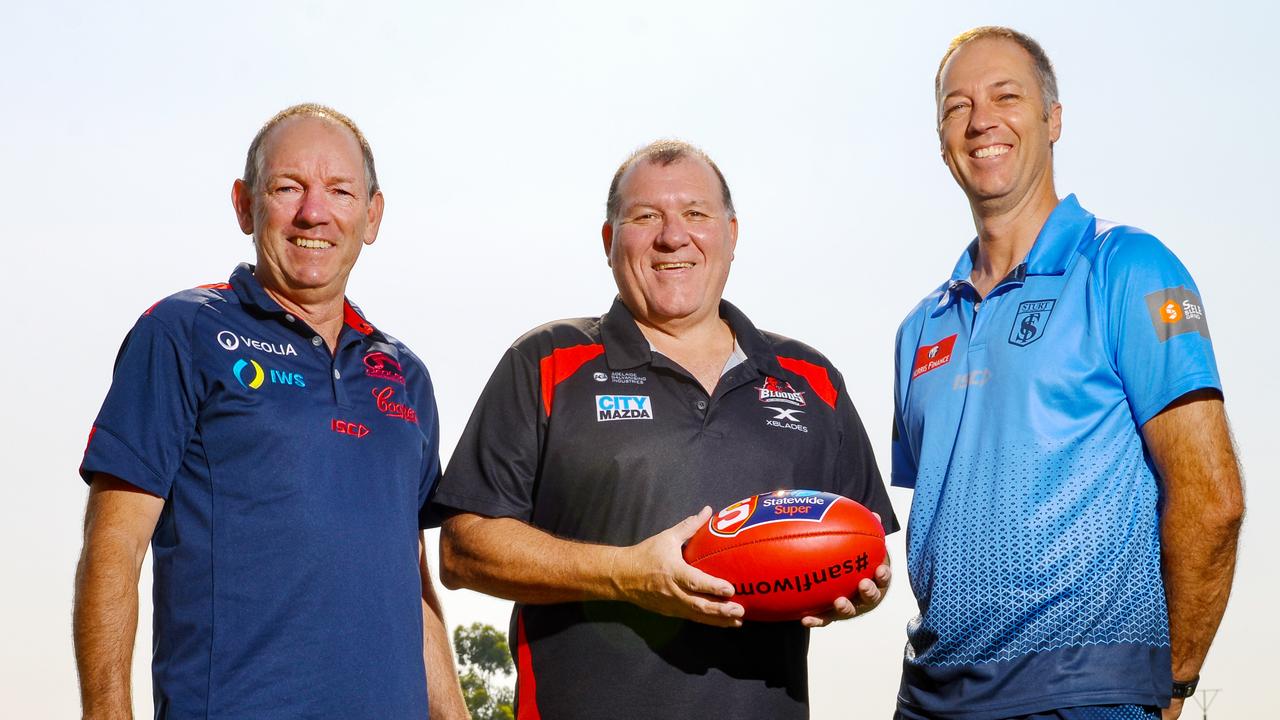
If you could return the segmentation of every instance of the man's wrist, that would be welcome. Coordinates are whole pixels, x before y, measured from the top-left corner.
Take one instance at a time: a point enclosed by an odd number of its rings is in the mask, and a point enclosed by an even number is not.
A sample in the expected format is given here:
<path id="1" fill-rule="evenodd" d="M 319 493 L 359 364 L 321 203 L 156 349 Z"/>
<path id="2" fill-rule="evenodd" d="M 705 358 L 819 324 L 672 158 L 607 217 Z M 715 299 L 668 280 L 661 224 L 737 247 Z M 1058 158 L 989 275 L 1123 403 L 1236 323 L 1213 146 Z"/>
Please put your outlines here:
<path id="1" fill-rule="evenodd" d="M 1199 680 L 1199 674 L 1189 680 L 1181 681 L 1174 679 L 1172 687 L 1172 692 L 1171 697 L 1174 699 L 1184 699 L 1192 697 L 1195 693 Z"/>

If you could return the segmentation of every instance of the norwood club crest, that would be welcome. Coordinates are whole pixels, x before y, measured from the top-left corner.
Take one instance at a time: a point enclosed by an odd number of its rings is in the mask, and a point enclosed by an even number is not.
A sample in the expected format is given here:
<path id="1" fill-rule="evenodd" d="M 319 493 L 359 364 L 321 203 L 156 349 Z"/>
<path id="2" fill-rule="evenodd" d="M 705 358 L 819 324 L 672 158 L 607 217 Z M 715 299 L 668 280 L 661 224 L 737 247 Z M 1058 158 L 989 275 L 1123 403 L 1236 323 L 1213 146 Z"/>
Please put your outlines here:
<path id="1" fill-rule="evenodd" d="M 919 347 L 915 356 L 912 374 L 912 380 L 945 365 L 950 362 L 957 334 L 953 334 L 933 344 Z"/>
<path id="2" fill-rule="evenodd" d="M 760 402 L 780 402 L 802 407 L 806 405 L 803 392 L 797 392 L 790 383 L 771 377 L 765 377 L 764 385 L 757 388 Z"/>
<path id="3" fill-rule="evenodd" d="M 370 377 L 386 380 L 404 385 L 405 381 L 400 363 L 394 358 L 387 354 L 380 351 L 374 351 L 364 355 L 363 362 L 365 369 L 365 374 Z"/>
<path id="4" fill-rule="evenodd" d="M 1008 342 L 1017 346 L 1024 347 L 1037 340 L 1042 336 L 1056 301 L 1051 299 L 1020 302 L 1011 330 Z"/>

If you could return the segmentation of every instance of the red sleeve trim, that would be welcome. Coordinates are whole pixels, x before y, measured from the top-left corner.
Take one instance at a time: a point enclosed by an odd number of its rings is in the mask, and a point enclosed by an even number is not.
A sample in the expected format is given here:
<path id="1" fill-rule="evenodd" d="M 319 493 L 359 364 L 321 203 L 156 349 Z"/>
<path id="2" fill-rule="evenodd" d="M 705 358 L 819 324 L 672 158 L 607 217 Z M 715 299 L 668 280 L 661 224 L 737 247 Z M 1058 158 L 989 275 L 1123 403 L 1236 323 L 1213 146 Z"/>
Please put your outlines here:
<path id="1" fill-rule="evenodd" d="M 344 320 L 345 324 L 363 335 L 369 335 L 376 329 L 369 323 L 344 299 Z"/>
<path id="2" fill-rule="evenodd" d="M 572 347 L 557 349 L 550 355 L 543 357 L 539 364 L 542 396 L 545 414 L 550 417 L 554 393 L 556 386 L 571 376 L 586 363 L 602 354 L 604 350 L 603 344 L 585 344 Z"/>
<path id="3" fill-rule="evenodd" d="M 830 379 L 829 371 L 825 367 L 800 359 L 777 356 L 780 365 L 785 369 L 803 376 L 819 398 L 831 407 L 835 408 L 837 396 L 837 392 Z"/>
<path id="4" fill-rule="evenodd" d="M 536 685 L 530 649 L 527 641 L 524 623 L 524 611 L 522 607 L 517 614 L 517 699 L 516 709 L 517 720 L 541 720 L 541 716 L 537 706 L 536 695 Z"/>
<path id="5" fill-rule="evenodd" d="M 231 290 L 232 286 L 228 283 L 223 282 L 221 283 L 217 283 L 205 284 L 197 286 L 197 289 Z"/>

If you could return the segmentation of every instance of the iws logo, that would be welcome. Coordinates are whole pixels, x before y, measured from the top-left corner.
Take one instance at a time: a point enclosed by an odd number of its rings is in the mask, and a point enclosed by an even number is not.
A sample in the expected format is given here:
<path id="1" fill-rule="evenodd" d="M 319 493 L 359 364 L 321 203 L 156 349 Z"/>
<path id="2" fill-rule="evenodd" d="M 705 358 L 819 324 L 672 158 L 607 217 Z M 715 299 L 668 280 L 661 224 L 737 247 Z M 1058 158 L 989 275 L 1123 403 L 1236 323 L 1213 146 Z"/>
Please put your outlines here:
<path id="1" fill-rule="evenodd" d="M 781 402 L 802 407 L 806 405 L 803 392 L 796 391 L 790 383 L 771 377 L 766 377 L 763 386 L 757 388 L 760 402 Z"/>
<path id="2" fill-rule="evenodd" d="M 415 409 L 403 403 L 392 400 L 395 390 L 390 386 L 372 390 L 375 401 L 378 410 L 386 416 L 404 420 L 411 423 L 416 423 L 418 417 Z"/>
<path id="3" fill-rule="evenodd" d="M 951 360 L 953 347 L 959 334 L 953 334 L 933 344 L 919 347 L 916 354 L 911 378 L 914 379 L 924 374 L 948 364 Z"/>
<path id="4" fill-rule="evenodd" d="M 263 384 L 265 377 L 264 369 L 256 361 L 250 360 L 238 359 L 233 366 L 233 373 L 242 388 L 249 389 L 258 389 Z M 246 375 L 248 375 L 249 379 L 246 383 Z M 245 373 L 251 369 L 252 373 Z"/>
<path id="5" fill-rule="evenodd" d="M 1016 346 L 1024 347 L 1042 337 L 1051 313 L 1057 300 L 1045 299 L 1024 302 L 1020 303 L 1011 330 L 1008 342 Z"/>
<path id="6" fill-rule="evenodd" d="M 296 356 L 297 353 L 291 343 L 270 343 L 234 333 L 229 330 L 224 330 L 217 333 L 216 340 L 224 350 L 233 351 L 239 348 L 242 343 L 248 347 L 265 353 L 286 356 Z"/>
<path id="7" fill-rule="evenodd" d="M 240 358 L 234 364 L 232 370 L 237 381 L 243 388 L 256 390 L 260 388 L 269 376 L 272 384 L 287 385 L 302 388 L 306 387 L 304 378 L 300 373 L 280 371 L 275 369 L 265 370 L 257 361 Z"/>
<path id="8" fill-rule="evenodd" d="M 363 362 L 367 376 L 390 381 L 403 385 L 405 381 L 400 363 L 388 354 L 378 351 L 374 351 L 364 355 Z"/>
<path id="9" fill-rule="evenodd" d="M 1162 343 L 1179 334 L 1195 332 L 1208 340 L 1210 336 L 1201 299 L 1192 291 L 1184 287 L 1165 289 L 1146 295 L 1145 298 L 1157 336 Z"/>
<path id="10" fill-rule="evenodd" d="M 595 395 L 597 418 L 598 422 L 621 420 L 653 420 L 652 408 L 649 396 L 621 395 Z"/>

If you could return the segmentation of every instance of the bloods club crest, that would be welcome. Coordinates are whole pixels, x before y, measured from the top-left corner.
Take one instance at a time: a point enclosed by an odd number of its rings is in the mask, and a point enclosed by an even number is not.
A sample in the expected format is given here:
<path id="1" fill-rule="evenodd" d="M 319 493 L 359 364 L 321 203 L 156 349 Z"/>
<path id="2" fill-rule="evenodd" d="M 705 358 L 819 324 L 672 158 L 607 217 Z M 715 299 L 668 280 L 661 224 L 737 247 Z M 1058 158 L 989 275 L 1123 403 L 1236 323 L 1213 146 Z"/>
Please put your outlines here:
<path id="1" fill-rule="evenodd" d="M 1020 302 L 1011 330 L 1008 342 L 1016 346 L 1024 347 L 1037 340 L 1042 336 L 1056 301 L 1051 299 Z"/>
<path id="2" fill-rule="evenodd" d="M 779 402 L 802 407 L 806 405 L 803 392 L 796 391 L 789 382 L 766 376 L 763 386 L 757 387 L 760 402 Z"/>

